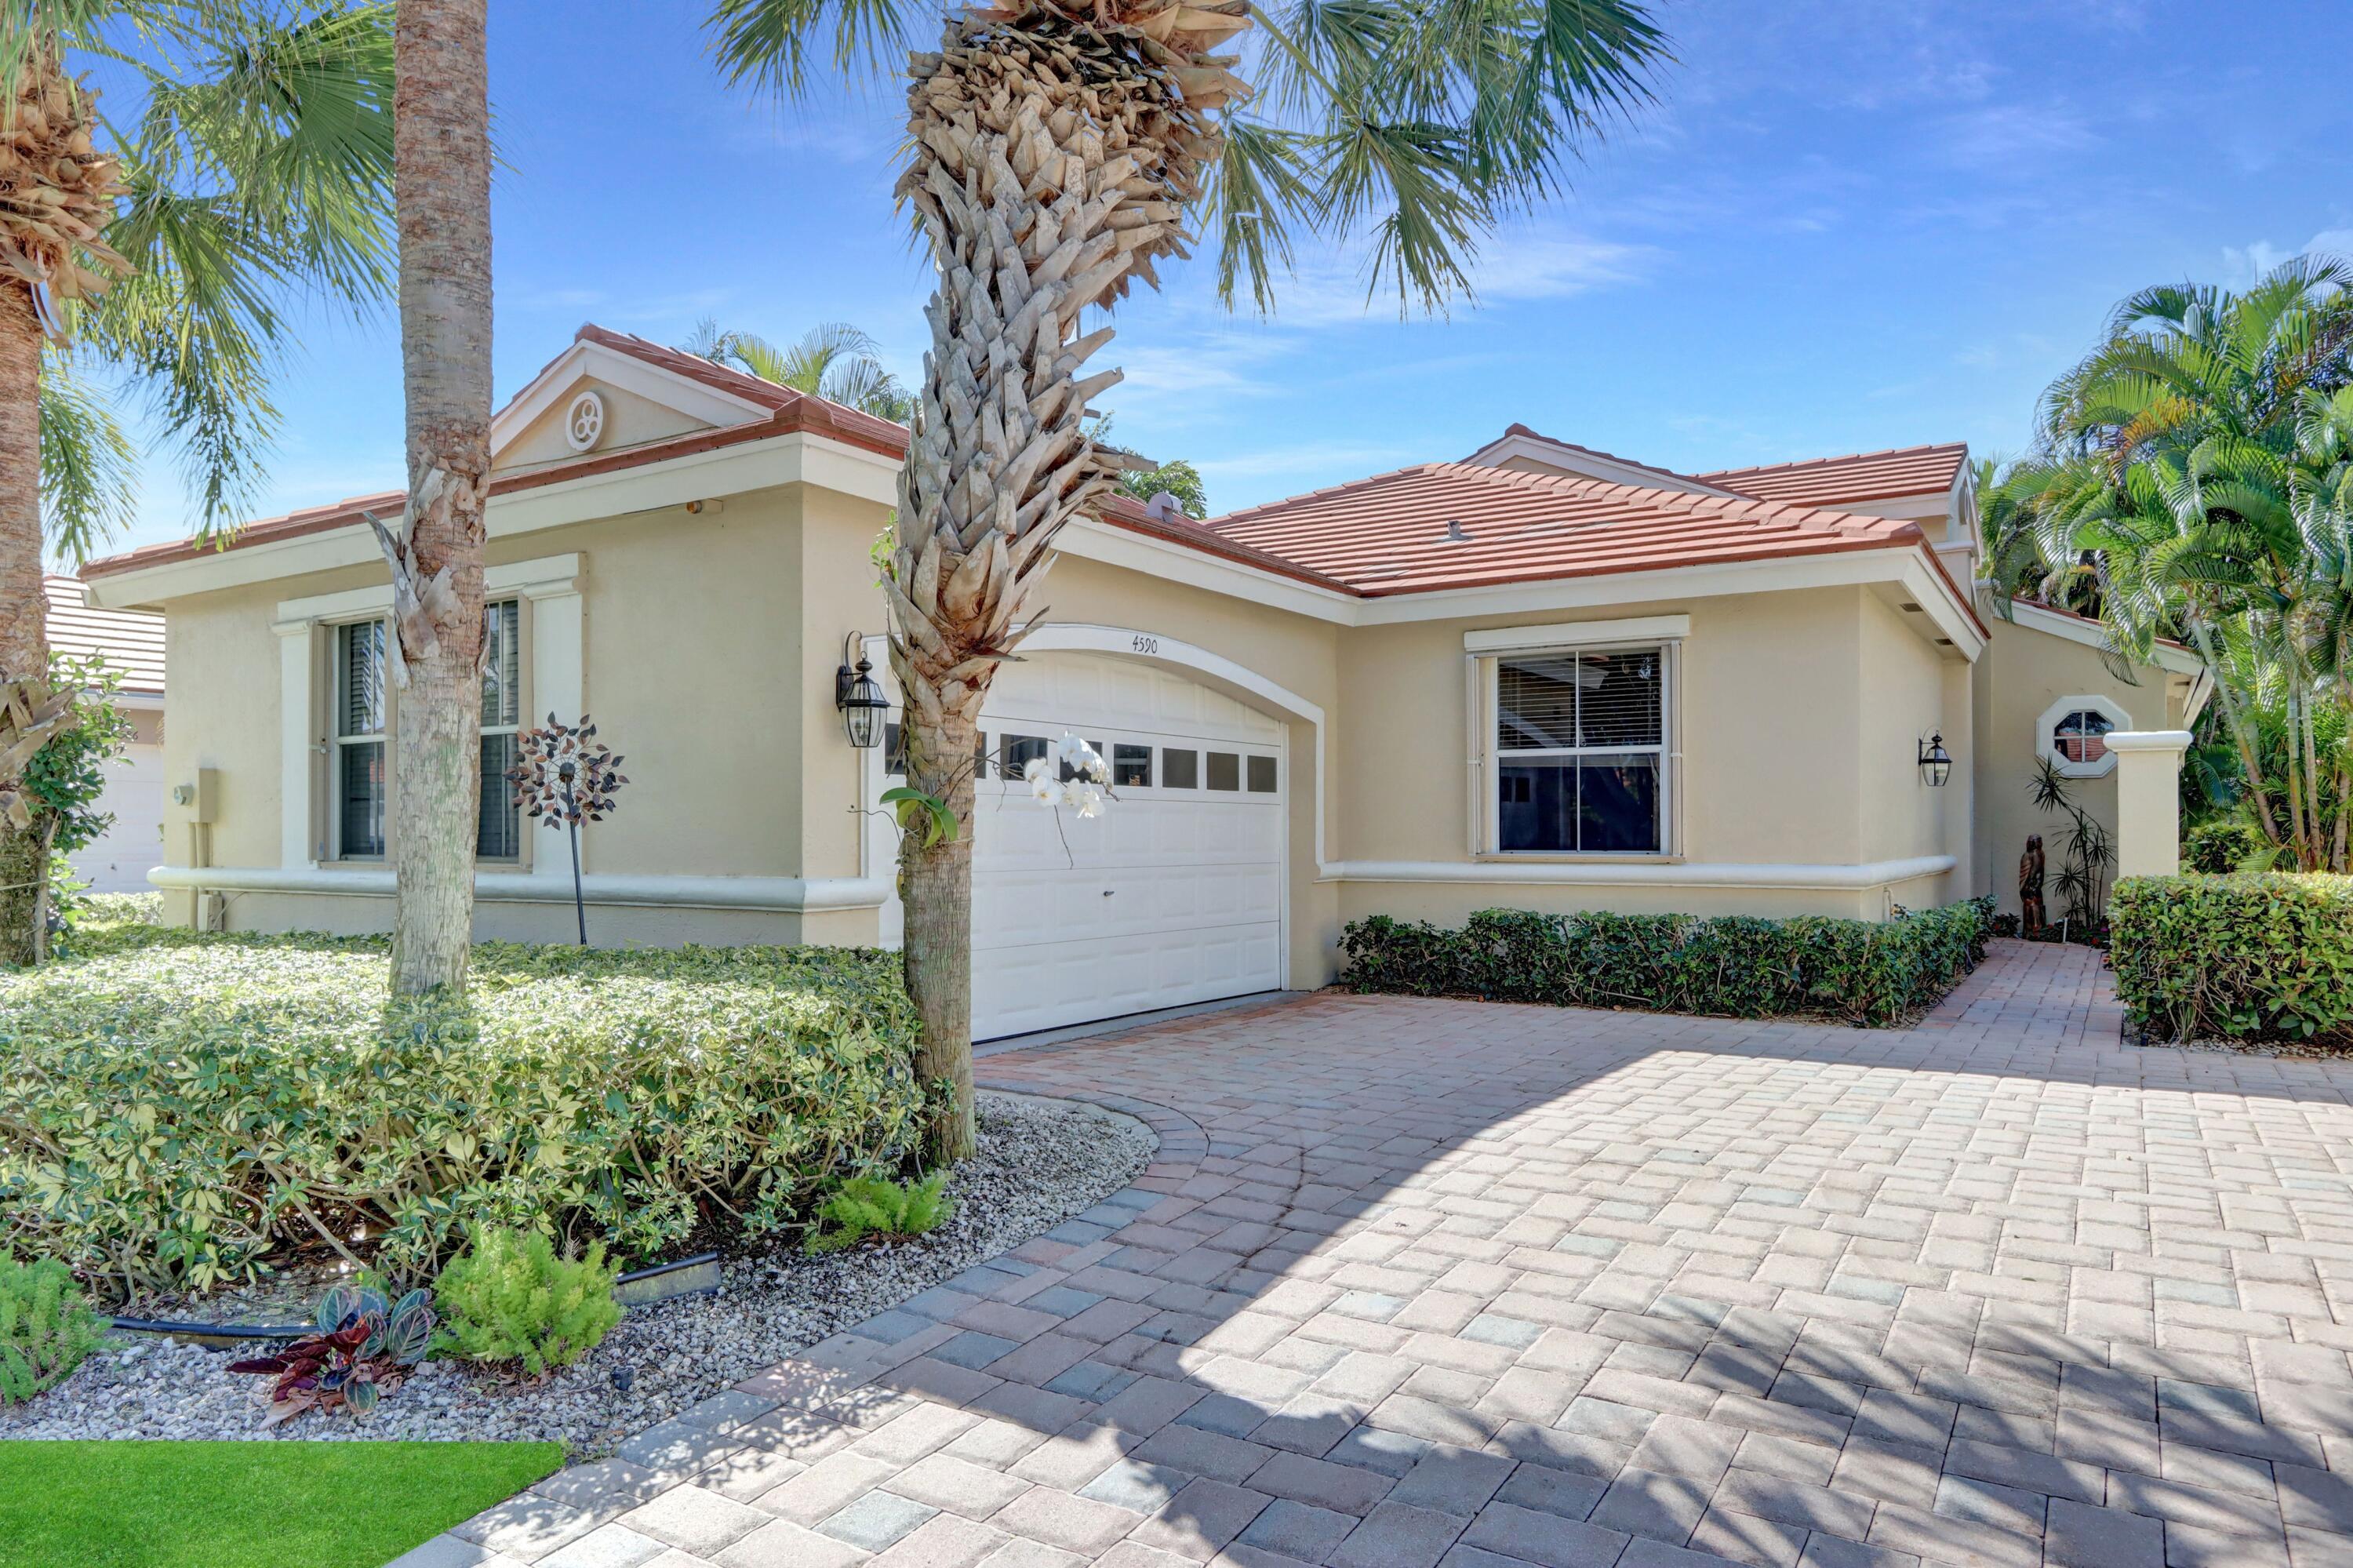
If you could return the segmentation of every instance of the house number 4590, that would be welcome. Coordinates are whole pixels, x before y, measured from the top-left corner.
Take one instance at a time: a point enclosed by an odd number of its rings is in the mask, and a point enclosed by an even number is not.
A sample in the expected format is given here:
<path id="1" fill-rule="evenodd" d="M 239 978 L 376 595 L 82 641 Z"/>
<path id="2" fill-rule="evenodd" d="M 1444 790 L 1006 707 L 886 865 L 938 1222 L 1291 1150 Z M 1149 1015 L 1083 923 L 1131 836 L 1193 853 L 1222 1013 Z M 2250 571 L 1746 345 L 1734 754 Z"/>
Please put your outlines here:
<path id="1" fill-rule="evenodd" d="M 1132 640 L 1134 652 L 1142 654 L 1156 654 L 1158 651 L 1158 641 L 1156 637 L 1142 634 L 1135 634 Z"/>

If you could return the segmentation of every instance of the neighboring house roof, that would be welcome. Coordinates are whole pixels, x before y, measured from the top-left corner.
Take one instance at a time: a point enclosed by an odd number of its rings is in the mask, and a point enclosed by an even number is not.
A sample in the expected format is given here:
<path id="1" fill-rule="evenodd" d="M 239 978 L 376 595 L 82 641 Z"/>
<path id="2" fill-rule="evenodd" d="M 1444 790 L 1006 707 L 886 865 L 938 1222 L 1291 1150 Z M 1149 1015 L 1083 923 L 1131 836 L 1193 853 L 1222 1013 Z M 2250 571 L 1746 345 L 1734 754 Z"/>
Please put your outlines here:
<path id="1" fill-rule="evenodd" d="M 1749 499 L 1633 486 L 1461 463 L 1426 463 L 1216 518 L 1202 525 L 1229 540 L 1303 566 L 1367 597 L 1533 580 L 1913 546 L 1925 543 L 1919 528 L 1909 521 L 1857 516 Z"/>
<path id="2" fill-rule="evenodd" d="M 47 641 L 54 652 L 82 660 L 100 660 L 121 673 L 124 691 L 162 695 L 165 687 L 164 617 L 153 613 L 98 608 L 88 604 L 86 585 L 73 577 L 45 576 Z"/>
<path id="3" fill-rule="evenodd" d="M 1861 502 L 1941 494 L 1950 490 L 1968 458 L 1966 443 L 1944 443 L 1703 473 L 1693 477 L 1703 482 L 1761 499 L 1810 506 L 1851 504 Z"/>

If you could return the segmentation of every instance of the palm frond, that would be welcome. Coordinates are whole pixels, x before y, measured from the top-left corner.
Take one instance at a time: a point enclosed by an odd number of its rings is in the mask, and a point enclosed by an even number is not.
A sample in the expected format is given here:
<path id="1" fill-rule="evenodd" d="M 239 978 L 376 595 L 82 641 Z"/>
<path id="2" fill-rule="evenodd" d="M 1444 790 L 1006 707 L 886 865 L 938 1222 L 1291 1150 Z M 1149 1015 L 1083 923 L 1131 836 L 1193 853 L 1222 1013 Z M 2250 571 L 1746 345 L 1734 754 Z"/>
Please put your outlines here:
<path id="1" fill-rule="evenodd" d="M 138 452 L 104 391 L 82 374 L 67 351 L 45 349 L 39 384 L 40 463 L 44 533 L 56 555 L 76 567 L 95 556 L 99 546 L 135 520 L 138 488 Z"/>
<path id="2" fill-rule="evenodd" d="M 706 24 L 714 35 L 713 51 L 725 80 L 787 101 L 804 97 L 808 90 L 811 38 L 831 26 L 830 65 L 838 74 L 873 77 L 898 74 L 916 24 L 935 15 L 929 7 L 896 0 L 718 0 Z"/>

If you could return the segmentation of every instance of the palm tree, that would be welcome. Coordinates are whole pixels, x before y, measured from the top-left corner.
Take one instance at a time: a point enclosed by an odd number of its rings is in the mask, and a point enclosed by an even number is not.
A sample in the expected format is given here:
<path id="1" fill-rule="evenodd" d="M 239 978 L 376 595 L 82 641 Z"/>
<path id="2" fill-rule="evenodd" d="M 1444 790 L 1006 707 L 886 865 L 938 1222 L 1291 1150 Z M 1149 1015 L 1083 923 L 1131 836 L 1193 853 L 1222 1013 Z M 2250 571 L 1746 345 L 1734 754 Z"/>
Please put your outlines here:
<path id="1" fill-rule="evenodd" d="M 906 423 L 913 417 L 915 397 L 881 365 L 877 345 L 862 330 L 844 323 L 817 324 L 788 348 L 779 349 L 756 334 L 720 329 L 715 320 L 705 317 L 682 349 L 717 364 L 733 366 L 762 379 L 830 400 L 894 422 Z"/>
<path id="2" fill-rule="evenodd" d="M 287 338 L 281 297 L 290 290 L 362 304 L 383 297 L 391 262 L 390 6 L 329 0 L 294 11 L 256 0 L 22 0 L 0 18 L 0 686 L 15 697 L 0 725 L 0 959 L 26 964 L 45 955 L 47 824 L 17 795 L 15 775 L 60 707 L 49 692 L 41 568 L 45 531 L 67 559 L 80 560 L 131 510 L 133 453 L 106 391 L 116 384 L 139 393 L 183 458 L 203 533 L 229 527 L 253 490 L 277 416 L 268 398 L 270 373 Z M 129 75 L 145 102 L 128 122 L 107 119 L 79 68 L 86 62 Z"/>
<path id="3" fill-rule="evenodd" d="M 2340 467 L 2353 415 L 2343 390 L 2353 376 L 2353 270 L 2324 259 L 2297 258 L 2240 294 L 2183 284 L 2142 291 L 2118 306 L 2106 340 L 2044 397 L 2044 452 L 2005 475 L 1997 492 L 2003 515 L 1998 572 L 2031 577 L 2020 556 L 2041 561 L 2042 598 L 2088 594 L 2121 661 L 2144 662 L 2157 636 L 2186 636 L 2213 675 L 2218 702 L 2243 770 L 2249 812 L 2276 855 L 2307 870 L 2341 866 L 2350 760 L 2324 746 L 2353 703 L 2338 615 L 2353 616 L 2344 601 L 2348 488 Z"/>
<path id="4" fill-rule="evenodd" d="M 909 784 L 969 823 L 975 728 L 993 675 L 1034 623 L 1036 596 L 1062 523 L 1101 503 L 1118 469 L 1085 435 L 1089 402 L 1121 374 L 1087 368 L 1113 330 L 1084 322 L 1189 251 L 1196 221 L 1215 228 L 1220 297 L 1271 305 L 1274 272 L 1291 262 L 1294 225 L 1365 251 L 1368 300 L 1387 289 L 1404 309 L 1468 294 L 1476 247 L 1499 220 L 1555 195 L 1562 165 L 1609 115 L 1640 102 L 1665 46 L 1641 0 L 1366 0 L 1287 8 L 1279 18 L 1246 0 L 1009 0 L 998 9 L 947 5 L 943 16 L 883 0 L 716 0 L 717 54 L 729 79 L 791 97 L 807 87 L 813 35 L 829 24 L 832 64 L 909 78 L 907 163 L 896 189 L 918 218 L 938 275 L 927 313 L 933 342 L 904 464 L 884 586 L 892 609 L 892 660 L 905 703 Z M 955 1092 L 929 1138 L 936 1158 L 970 1150 L 970 833 L 903 846 L 904 972 L 923 1026 L 920 1071 Z M 913 27 L 944 26 L 938 47 L 910 53 Z"/>
<path id="5" fill-rule="evenodd" d="M 396 878 L 390 984 L 396 995 L 463 991 L 470 945 L 480 778 L 480 733 L 485 522 L 491 468 L 492 305 L 485 0 L 399 0 L 396 30 L 396 159 L 408 500 L 396 528 L 372 519 L 392 573 L 394 602 L 391 661 L 404 697 L 396 706 L 391 855 Z"/>

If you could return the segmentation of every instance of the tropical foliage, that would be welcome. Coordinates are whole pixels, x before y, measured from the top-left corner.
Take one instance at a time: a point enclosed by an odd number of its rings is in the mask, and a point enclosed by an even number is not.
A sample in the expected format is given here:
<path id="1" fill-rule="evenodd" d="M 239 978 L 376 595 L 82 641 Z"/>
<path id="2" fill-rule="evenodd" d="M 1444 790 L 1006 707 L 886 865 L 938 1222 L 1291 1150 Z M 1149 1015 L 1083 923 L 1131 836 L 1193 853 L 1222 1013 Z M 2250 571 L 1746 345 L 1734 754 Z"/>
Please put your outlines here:
<path id="1" fill-rule="evenodd" d="M 807 91 L 816 65 L 907 81 L 906 162 L 897 185 L 937 270 L 923 387 L 912 421 L 883 586 L 892 606 L 892 665 L 906 709 L 906 784 L 970 823 L 976 727 L 994 674 L 1036 623 L 1056 532 L 1116 487 L 1124 464 L 1088 438 L 1091 401 L 1122 377 L 1088 366 L 1114 335 L 1096 318 L 1212 234 L 1219 296 L 1269 309 L 1298 239 L 1362 259 L 1368 301 L 1387 293 L 1402 311 L 1469 297 L 1477 249 L 1500 222 L 1556 195 L 1564 167 L 1614 115 L 1642 101 L 1664 42 L 1640 0 L 1375 0 L 1269 10 L 1242 0 L 1018 0 L 1000 7 L 902 5 L 892 0 L 716 0 L 712 18 L 721 69 L 733 80 L 788 98 Z M 952 1159 L 970 1151 L 970 832 L 902 839 L 906 980 L 923 1019 L 923 1075 L 948 1085 L 932 1150 Z"/>
<path id="2" fill-rule="evenodd" d="M 2041 450 L 2000 475 L 1985 493 L 1990 577 L 2000 595 L 2024 594 L 2100 618 L 2120 675 L 2128 680 L 2161 637 L 2192 646 L 2212 676 L 2229 777 L 2209 773 L 2214 791 L 2232 800 L 2263 841 L 2262 857 L 2284 868 L 2346 871 L 2353 802 L 2353 268 L 2310 257 L 2283 265 L 2243 293 L 2185 284 L 2144 290 L 2117 306 L 2105 341 L 2044 396 Z"/>
<path id="3" fill-rule="evenodd" d="M 2122 879 L 2111 900 L 2111 961 L 2120 998 L 2149 1036 L 2161 1040 L 2323 1040 L 2353 1045 L 2353 878 L 2331 874 L 2246 874 Z"/>
<path id="4" fill-rule="evenodd" d="M 0 1251 L 0 1406 L 20 1403 L 60 1383 L 97 1345 L 108 1323 L 91 1311 L 69 1268 L 55 1261 L 21 1262 Z"/>
<path id="5" fill-rule="evenodd" d="M 1459 929 L 1377 916 L 1347 925 L 1342 937 L 1348 963 L 1341 982 L 1360 992 L 1472 996 L 1485 1000 L 1747 1017 L 1818 1016 L 1875 1028 L 1900 1025 L 1933 1005 L 1981 959 L 1992 916 L 1992 901 L 1981 898 L 1931 911 L 1905 912 L 1885 922 L 1810 916 L 1783 919 L 1588 912 L 1557 916 L 1509 908 L 1478 911 Z"/>
<path id="6" fill-rule="evenodd" d="M 1206 489 L 1198 470 L 1190 462 L 1179 459 L 1157 464 L 1111 442 L 1113 418 L 1108 415 L 1090 422 L 1085 432 L 1089 440 L 1121 465 L 1116 487 L 1134 500 L 1148 504 L 1157 494 L 1166 493 L 1174 499 L 1184 514 L 1198 521 L 1208 514 Z"/>
<path id="7" fill-rule="evenodd" d="M 625 951 L 486 944 L 475 950 L 470 1002 L 384 997 L 388 957 L 384 940 L 199 935 L 173 927 L 127 927 L 83 938 L 73 959 L 0 978 L 0 1239 L 64 1261 L 103 1290 L 201 1289 L 262 1273 L 290 1248 L 331 1248 L 396 1277 L 427 1277 L 471 1224 L 554 1226 L 557 1236 L 644 1258 L 682 1241 L 705 1213 L 755 1234 L 799 1224 L 833 1181 L 899 1169 L 929 1111 L 912 1064 L 915 1019 L 889 956 L 829 948 Z"/>
<path id="8" fill-rule="evenodd" d="M 2105 911 L 2108 878 L 2116 864 L 2116 848 L 2107 829 L 2074 798 L 2073 782 L 2047 758 L 2041 758 L 2029 784 L 2029 795 L 2038 811 L 2062 816 L 2067 825 L 2057 840 L 2061 863 L 2051 888 L 2062 901 L 2059 915 L 2065 927 L 2086 934 L 2099 927 Z"/>
<path id="9" fill-rule="evenodd" d="M 607 1262 L 604 1244 L 593 1241 L 583 1254 L 560 1253 L 546 1229 L 476 1226 L 470 1230 L 468 1249 L 444 1267 L 433 1287 L 434 1301 L 445 1321 L 436 1351 L 471 1361 L 510 1366 L 534 1381 L 576 1361 L 601 1341 L 624 1314 L 613 1293 L 619 1269 Z"/>
<path id="10" fill-rule="evenodd" d="M 392 268 L 391 5 L 328 0 L 290 6 L 253 0 L 32 0 L 0 17 L 0 88 L 10 111 L 0 136 L 0 683 L 41 682 L 47 663 L 41 572 L 45 541 L 69 560 L 80 561 L 131 512 L 135 457 L 114 398 L 139 399 L 179 457 L 202 531 L 228 527 L 253 488 L 277 422 L 269 383 L 290 337 L 288 306 L 318 297 L 364 308 L 384 297 Z M 30 963 L 43 957 L 48 822 L 0 822 L 0 959 Z M 105 117 L 83 71 L 101 66 L 134 93 L 135 112 Z"/>
<path id="11" fill-rule="evenodd" d="M 392 1304 L 375 1288 L 339 1285 L 325 1292 L 315 1311 L 315 1331 L 274 1352 L 229 1363 L 228 1372 L 272 1376 L 267 1423 L 274 1425 L 309 1410 L 346 1410 L 357 1416 L 369 1415 L 382 1397 L 396 1391 L 431 1349 L 436 1320 L 425 1289 L 412 1290 Z"/>
<path id="12" fill-rule="evenodd" d="M 906 423 L 913 417 L 914 397 L 881 365 L 878 347 L 866 333 L 846 323 L 817 324 L 793 344 L 780 349 L 754 334 L 721 329 L 714 319 L 705 317 L 681 349 L 720 365 L 730 366 L 768 382 L 828 399 L 894 422 Z"/>

